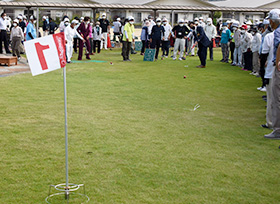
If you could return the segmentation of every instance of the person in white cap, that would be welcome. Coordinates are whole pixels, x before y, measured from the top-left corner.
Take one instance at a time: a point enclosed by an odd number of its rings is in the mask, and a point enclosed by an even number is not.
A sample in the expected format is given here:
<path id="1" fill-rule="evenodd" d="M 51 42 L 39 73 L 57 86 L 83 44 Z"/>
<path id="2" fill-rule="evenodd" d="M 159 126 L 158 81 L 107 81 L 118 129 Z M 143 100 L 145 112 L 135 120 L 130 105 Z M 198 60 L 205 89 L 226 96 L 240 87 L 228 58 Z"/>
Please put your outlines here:
<path id="1" fill-rule="evenodd" d="M 274 9 L 269 12 L 269 16 L 268 16 L 270 23 L 271 26 L 274 31 L 273 62 L 275 66 L 274 71 L 271 82 L 272 90 L 272 125 L 273 131 L 269 134 L 268 134 L 263 137 L 270 139 L 280 139 L 280 45 L 279 47 L 280 41 L 280 9 Z"/>
<path id="2" fill-rule="evenodd" d="M 48 34 L 48 26 L 49 26 L 47 21 L 46 18 L 47 20 L 46 16 L 44 16 L 42 17 L 43 23 L 43 27 L 42 25 L 43 32 L 43 36 L 47 36 Z"/>
<path id="3" fill-rule="evenodd" d="M 73 21 L 72 19 L 71 25 L 67 25 L 67 21 L 69 24 L 69 18 L 68 20 L 64 20 L 64 21 L 66 24 L 66 26 L 64 30 L 65 39 L 66 47 L 66 53 L 67 63 L 71 63 L 71 59 L 73 54 L 73 39 L 75 35 L 79 38 L 84 42 L 86 42 L 85 41 L 81 35 L 79 34 L 75 28 L 75 27 L 78 23 L 78 21 L 74 19 Z"/>
<path id="4" fill-rule="evenodd" d="M 162 19 L 158 18 L 156 20 L 156 24 L 157 25 L 153 26 L 150 38 L 151 46 L 152 49 L 156 49 L 155 60 L 159 59 L 158 58 L 159 50 L 161 44 L 161 41 L 165 40 L 164 39 L 164 35 L 165 31 L 163 26 L 161 24 L 161 20 Z"/>
<path id="5" fill-rule="evenodd" d="M 151 15 L 148 16 L 149 25 L 148 30 L 148 34 L 151 35 L 151 32 L 154 25 L 156 25 L 156 24 L 153 19 L 155 18 Z"/>
<path id="6" fill-rule="evenodd" d="M 116 21 L 113 22 L 114 30 L 113 29 L 114 34 L 113 41 L 117 42 L 121 41 L 120 40 L 121 30 L 122 25 L 120 21 L 122 20 L 118 17 L 116 20 Z M 117 38 L 118 36 L 118 41 L 117 40 L 116 36 Z"/>
<path id="7" fill-rule="evenodd" d="M 18 18 L 19 22 L 19 26 L 22 30 L 24 34 L 26 30 L 26 25 L 24 21 L 23 20 L 23 16 L 19 15 Z"/>
<path id="8" fill-rule="evenodd" d="M 105 50 L 107 50 L 108 38 L 108 31 L 110 34 L 110 26 L 109 22 L 106 18 L 106 13 L 103 13 L 101 17 L 101 19 L 99 19 L 100 25 L 101 29 L 102 27 L 102 32 L 104 43 L 103 42 L 102 40 L 101 42 L 101 50 L 104 47 Z"/>
<path id="9" fill-rule="evenodd" d="M 122 51 L 123 61 L 131 61 L 131 58 L 130 60 L 129 55 L 131 48 L 131 43 L 134 42 L 134 31 L 135 29 L 133 23 L 134 25 L 134 17 L 130 16 L 129 18 L 128 16 L 128 23 L 125 24 L 124 29 L 123 40 L 123 44 Z"/>
<path id="10" fill-rule="evenodd" d="M 9 50 L 8 38 L 7 33 L 7 25 L 5 20 L 6 16 L 6 13 L 2 13 L 0 19 L 0 53 L 1 55 L 3 51 L 2 50 L 2 44 L 4 41 L 4 46 L 7 54 L 10 54 L 11 52 Z"/>
<path id="11" fill-rule="evenodd" d="M 209 47 L 210 56 L 210 60 L 213 61 L 213 43 L 215 39 L 217 34 L 216 27 L 213 25 L 212 20 L 213 19 L 209 18 L 207 20 L 207 24 L 206 24 L 204 29 L 205 31 L 205 33 L 208 38 L 210 42 Z"/>
<path id="12" fill-rule="evenodd" d="M 200 26 L 204 29 L 206 25 L 204 22 L 204 18 L 202 17 L 203 16 L 199 17 L 199 22 Z"/>
<path id="13" fill-rule="evenodd" d="M 250 30 L 252 24 L 251 20 L 248 20 L 246 23 L 248 31 Z"/>
<path id="14" fill-rule="evenodd" d="M 179 60 L 185 60 L 186 58 L 184 56 L 185 45 L 185 41 L 187 38 L 188 32 L 189 34 L 189 29 L 184 25 L 184 21 L 185 20 L 181 19 L 178 21 L 178 25 L 175 26 L 172 30 L 172 35 L 175 40 L 173 55 L 173 60 L 176 60 L 177 58 L 176 56 L 179 49 L 180 49 L 180 55 Z"/>
<path id="15" fill-rule="evenodd" d="M 162 50 L 163 52 L 162 57 L 166 57 L 167 58 L 169 54 L 170 40 L 170 35 L 172 31 L 172 27 L 171 26 L 168 22 L 167 18 L 163 18 L 163 22 L 161 23 L 163 23 L 164 31 L 165 31 L 164 33 L 164 37 L 162 43 Z"/>
<path id="16" fill-rule="evenodd" d="M 13 56 L 17 56 L 18 58 L 19 61 L 20 59 L 20 49 L 21 41 L 25 40 L 24 39 L 24 35 L 22 29 L 18 26 L 19 24 L 19 20 L 17 19 L 16 18 L 13 22 L 13 26 L 11 30 L 10 39 L 12 43 L 12 52 Z"/>
<path id="17" fill-rule="evenodd" d="M 241 42 L 242 44 L 241 39 L 241 32 L 239 26 L 240 28 L 240 25 L 238 21 L 237 21 L 232 24 L 233 36 L 233 38 L 235 43 L 235 47 L 234 51 L 233 60 L 232 66 L 241 66 L 242 64 L 242 59 Z"/>
<path id="18" fill-rule="evenodd" d="M 253 63 L 253 69 L 251 74 L 252 74 L 259 77 L 260 66 L 259 57 L 259 52 L 262 40 L 262 36 L 261 35 L 258 31 L 256 26 L 255 26 L 251 28 L 251 33 L 253 37 L 252 42 Z"/>
<path id="19" fill-rule="evenodd" d="M 101 22 L 97 21 L 95 27 L 93 27 L 93 48 L 92 48 L 94 55 L 96 52 L 96 46 L 97 48 L 97 53 L 100 53 L 100 47 L 103 36 L 102 35 L 102 28 L 100 27 L 100 23 Z"/>
<path id="20" fill-rule="evenodd" d="M 60 32 L 64 32 L 65 26 L 66 28 L 65 22 L 67 21 L 69 25 L 69 23 L 70 21 L 68 17 L 66 16 L 65 15 L 62 19 L 62 20 L 59 25 L 59 28 Z"/>

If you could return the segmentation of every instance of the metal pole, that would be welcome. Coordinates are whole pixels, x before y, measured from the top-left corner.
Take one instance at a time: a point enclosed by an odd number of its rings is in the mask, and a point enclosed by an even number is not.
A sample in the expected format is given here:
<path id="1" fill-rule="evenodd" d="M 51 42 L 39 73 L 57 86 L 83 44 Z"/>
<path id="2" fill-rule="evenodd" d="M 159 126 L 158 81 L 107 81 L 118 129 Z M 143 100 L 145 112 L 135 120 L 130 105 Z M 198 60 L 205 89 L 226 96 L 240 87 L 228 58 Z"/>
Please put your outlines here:
<path id="1" fill-rule="evenodd" d="M 39 38 L 39 9 L 37 6 L 36 11 L 36 16 L 37 20 L 36 29 L 37 30 L 36 33 L 37 38 Z"/>
<path id="2" fill-rule="evenodd" d="M 67 97 L 66 80 L 66 65 L 63 69 L 64 86 L 64 99 L 65 123 L 65 158 L 66 180 L 65 199 L 69 200 L 69 193 L 68 176 L 68 133 L 67 116 Z"/>

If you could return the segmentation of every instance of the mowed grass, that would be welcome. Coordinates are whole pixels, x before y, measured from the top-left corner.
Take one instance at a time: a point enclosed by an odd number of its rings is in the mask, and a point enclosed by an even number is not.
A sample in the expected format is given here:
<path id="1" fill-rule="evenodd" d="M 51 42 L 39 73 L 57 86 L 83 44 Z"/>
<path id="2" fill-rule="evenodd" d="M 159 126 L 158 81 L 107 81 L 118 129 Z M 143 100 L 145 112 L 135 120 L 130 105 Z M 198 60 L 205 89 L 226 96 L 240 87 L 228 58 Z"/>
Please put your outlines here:
<path id="1" fill-rule="evenodd" d="M 143 57 L 138 54 L 131 56 L 132 62 L 122 62 L 120 50 L 104 51 L 99 55 L 93 56 L 92 59 L 108 61 L 104 63 L 74 63 L 67 66 L 69 146 L 69 182 L 86 185 L 87 194 L 91 199 L 90 203 L 195 203 L 227 203 L 244 203 L 275 204 L 280 202 L 280 179 L 279 175 L 280 157 L 279 142 L 262 138 L 269 130 L 262 129 L 260 125 L 265 123 L 265 103 L 260 97 L 265 94 L 256 90 L 262 81 L 235 67 L 219 62 L 221 58 L 220 49 L 216 49 L 213 62 L 207 61 L 207 69 L 194 68 L 200 63 L 197 57 L 188 57 L 186 61 L 174 61 L 170 58 L 153 62 L 143 62 Z M 61 69 L 50 73 L 33 77 L 29 73 L 0 78 L 1 95 L 0 102 L 0 161 L 1 182 L 0 203 L 4 204 L 13 203 L 43 203 L 48 193 L 49 184 L 65 183 L 63 77 Z M 201 105 L 195 112 L 195 104 Z M 65 203 L 61 200 L 53 203 Z"/>

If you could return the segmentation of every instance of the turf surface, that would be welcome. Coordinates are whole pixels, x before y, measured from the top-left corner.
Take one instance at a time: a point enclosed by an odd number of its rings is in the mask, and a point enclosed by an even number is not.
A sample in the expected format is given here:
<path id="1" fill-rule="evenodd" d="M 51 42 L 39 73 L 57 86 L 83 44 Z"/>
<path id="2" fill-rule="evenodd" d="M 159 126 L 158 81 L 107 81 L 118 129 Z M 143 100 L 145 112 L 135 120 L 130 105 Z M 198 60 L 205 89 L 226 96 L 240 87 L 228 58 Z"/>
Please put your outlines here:
<path id="1" fill-rule="evenodd" d="M 244 203 L 280 203 L 279 183 L 280 155 L 279 142 L 264 139 L 262 135 L 271 132 L 260 127 L 265 121 L 265 103 L 261 98 L 263 94 L 255 89 L 260 86 L 260 79 L 252 76 L 236 67 L 219 62 L 221 55 L 218 48 L 214 54 L 215 61 L 207 61 L 207 69 L 194 68 L 199 65 L 197 57 L 188 57 L 186 61 L 166 59 L 155 62 L 143 62 L 143 57 L 138 54 L 131 56 L 132 62 L 121 62 L 120 50 L 104 51 L 100 54 L 92 57 L 92 60 L 105 61 L 107 63 L 73 63 L 67 66 L 68 109 L 69 131 L 69 182 L 74 183 L 84 183 L 92 203 Z M 62 69 L 50 73 L 33 77 L 29 74 L 24 74 L 0 78 L 1 93 L 0 104 L 0 158 L 1 184 L 0 203 L 43 203 L 48 193 L 49 184 L 65 183 L 63 84 Z M 198 103 L 200 108 L 193 111 Z M 59 200 L 52 203 L 65 203 Z"/>

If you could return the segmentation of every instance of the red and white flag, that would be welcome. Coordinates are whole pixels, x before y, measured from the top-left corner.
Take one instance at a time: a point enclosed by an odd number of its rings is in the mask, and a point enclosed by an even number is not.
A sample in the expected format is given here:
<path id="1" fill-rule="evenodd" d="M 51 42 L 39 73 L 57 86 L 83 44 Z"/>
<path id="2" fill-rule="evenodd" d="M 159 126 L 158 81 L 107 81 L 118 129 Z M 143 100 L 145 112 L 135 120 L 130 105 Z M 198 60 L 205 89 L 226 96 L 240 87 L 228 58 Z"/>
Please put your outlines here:
<path id="1" fill-rule="evenodd" d="M 65 67 L 66 63 L 65 46 L 65 40 L 64 33 L 59 33 L 57 34 L 49 35 L 45 37 L 33 39 L 34 40 L 25 41 L 24 44 L 25 49 L 29 65 L 33 76 L 46 73 L 51 71 Z"/>

